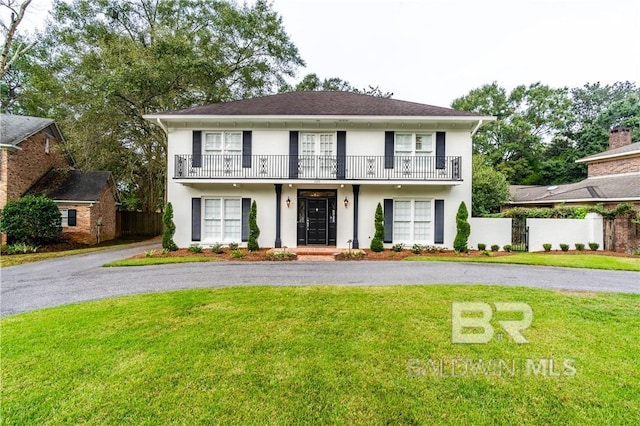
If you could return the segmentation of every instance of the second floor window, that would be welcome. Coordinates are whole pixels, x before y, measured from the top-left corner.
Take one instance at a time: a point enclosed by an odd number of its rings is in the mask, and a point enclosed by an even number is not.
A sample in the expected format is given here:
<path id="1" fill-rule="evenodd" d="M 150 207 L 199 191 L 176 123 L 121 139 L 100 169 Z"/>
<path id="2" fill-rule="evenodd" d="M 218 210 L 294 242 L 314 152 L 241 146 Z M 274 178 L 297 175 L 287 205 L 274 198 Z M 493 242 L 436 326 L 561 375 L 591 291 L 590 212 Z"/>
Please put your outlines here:
<path id="1" fill-rule="evenodd" d="M 242 132 L 218 132 L 216 133 L 205 133 L 205 139 L 203 149 L 203 154 L 208 155 L 226 155 L 230 156 L 235 155 L 241 156 L 242 152 Z"/>
<path id="2" fill-rule="evenodd" d="M 395 138 L 395 156 L 422 156 L 431 155 L 433 150 L 433 134 L 427 133 L 396 133 Z"/>

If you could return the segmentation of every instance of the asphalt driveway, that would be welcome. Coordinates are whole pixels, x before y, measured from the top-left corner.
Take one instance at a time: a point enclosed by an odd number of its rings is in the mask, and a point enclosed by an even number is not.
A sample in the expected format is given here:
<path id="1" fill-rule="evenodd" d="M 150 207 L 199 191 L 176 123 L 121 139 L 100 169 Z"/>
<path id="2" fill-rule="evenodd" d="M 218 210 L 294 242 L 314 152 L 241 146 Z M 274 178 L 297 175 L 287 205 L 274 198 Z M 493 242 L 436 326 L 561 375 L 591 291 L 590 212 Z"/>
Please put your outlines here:
<path id="1" fill-rule="evenodd" d="M 132 294 L 195 288 L 219 288 L 232 286 L 273 285 L 281 286 L 327 284 L 349 285 L 354 286 L 420 284 L 487 284 L 584 291 L 640 293 L 640 274 L 636 272 L 591 270 L 584 269 L 511 265 L 442 262 L 412 262 L 378 261 L 332 262 L 297 261 L 293 262 L 212 262 L 138 267 L 102 268 L 104 263 L 124 258 L 151 248 L 159 248 L 158 242 L 126 248 L 117 248 L 81 255 L 60 258 L 5 268 L 0 271 L 1 287 L 0 312 L 2 316 L 65 304 Z"/>

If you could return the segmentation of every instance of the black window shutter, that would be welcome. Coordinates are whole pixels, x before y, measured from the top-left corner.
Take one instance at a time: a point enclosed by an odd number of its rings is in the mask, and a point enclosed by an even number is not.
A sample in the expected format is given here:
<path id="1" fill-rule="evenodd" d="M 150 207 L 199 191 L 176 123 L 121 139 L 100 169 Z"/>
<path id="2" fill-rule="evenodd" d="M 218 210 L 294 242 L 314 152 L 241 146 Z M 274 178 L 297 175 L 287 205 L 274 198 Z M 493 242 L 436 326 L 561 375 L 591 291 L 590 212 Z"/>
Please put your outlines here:
<path id="1" fill-rule="evenodd" d="M 192 167 L 201 167 L 202 163 L 202 131 L 195 131 L 194 129 L 192 139 Z"/>
<path id="2" fill-rule="evenodd" d="M 385 169 L 394 169 L 394 146 L 395 132 L 391 131 L 385 131 Z"/>
<path id="3" fill-rule="evenodd" d="M 444 244 L 444 200 L 435 200 L 435 221 L 434 244 Z"/>
<path id="4" fill-rule="evenodd" d="M 393 243 L 393 199 L 384 199 L 384 207 L 383 205 L 384 213 L 384 224 L 385 230 L 384 243 Z"/>
<path id="5" fill-rule="evenodd" d="M 445 169 L 446 165 L 445 156 L 446 156 L 445 149 L 445 132 L 436 132 L 436 169 Z"/>
<path id="6" fill-rule="evenodd" d="M 242 198 L 242 222 L 241 241 L 244 242 L 248 241 L 250 231 L 249 226 L 249 217 L 251 206 L 251 198 Z"/>
<path id="7" fill-rule="evenodd" d="M 251 168 L 252 156 L 252 131 L 243 131 L 242 152 L 243 157 L 242 158 L 242 168 Z"/>
<path id="8" fill-rule="evenodd" d="M 69 209 L 68 212 L 68 226 L 76 226 L 77 224 L 77 210 L 75 209 Z"/>
<path id="9" fill-rule="evenodd" d="M 298 151 L 299 131 L 290 131 L 289 154 L 289 179 L 297 179 L 298 175 Z"/>
<path id="10" fill-rule="evenodd" d="M 346 131 L 338 131 L 337 134 L 337 179 L 345 179 L 346 175 L 345 171 L 346 161 Z"/>
<path id="11" fill-rule="evenodd" d="M 201 241 L 201 198 L 192 198 L 192 232 L 191 241 Z"/>

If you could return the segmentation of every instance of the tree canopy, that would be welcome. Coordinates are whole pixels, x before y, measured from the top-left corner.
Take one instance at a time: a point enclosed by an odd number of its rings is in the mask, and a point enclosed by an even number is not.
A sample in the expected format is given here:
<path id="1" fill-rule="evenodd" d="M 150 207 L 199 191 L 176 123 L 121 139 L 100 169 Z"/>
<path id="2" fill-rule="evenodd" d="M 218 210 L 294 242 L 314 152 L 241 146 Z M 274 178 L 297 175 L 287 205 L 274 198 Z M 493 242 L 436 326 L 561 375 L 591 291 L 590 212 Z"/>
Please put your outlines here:
<path id="1" fill-rule="evenodd" d="M 617 125 L 631 127 L 635 140 L 640 140 L 640 91 L 632 82 L 619 82 L 612 85 L 590 84 L 577 88 L 563 88 L 555 89 L 540 83 L 518 86 L 509 92 L 494 82 L 485 85 L 454 101 L 451 106 L 456 109 L 497 116 L 497 120 L 482 127 L 473 137 L 474 153 L 486 156 L 487 163 L 505 175 L 510 184 L 557 184 L 578 181 L 586 177 L 586 167 L 582 164 L 576 164 L 575 160 L 607 149 L 609 129 Z"/>

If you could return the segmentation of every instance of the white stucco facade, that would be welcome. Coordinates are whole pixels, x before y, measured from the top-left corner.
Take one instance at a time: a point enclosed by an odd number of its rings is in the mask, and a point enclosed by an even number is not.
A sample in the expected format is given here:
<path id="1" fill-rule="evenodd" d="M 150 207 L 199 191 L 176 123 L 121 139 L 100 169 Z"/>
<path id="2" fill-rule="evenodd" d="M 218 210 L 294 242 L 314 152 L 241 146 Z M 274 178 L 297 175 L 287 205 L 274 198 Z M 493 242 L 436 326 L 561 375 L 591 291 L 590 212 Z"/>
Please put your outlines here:
<path id="1" fill-rule="evenodd" d="M 145 117 L 163 127 L 168 137 L 167 200 L 173 205 L 176 228 L 174 239 L 179 247 L 235 242 L 245 245 L 237 230 L 238 223 L 219 218 L 218 209 L 236 220 L 240 203 L 246 210 L 245 200 L 256 201 L 260 247 L 297 247 L 301 245 L 325 245 L 345 248 L 354 243 L 367 249 L 375 233 L 374 216 L 378 203 L 397 213 L 385 212 L 388 237 L 385 247 L 401 242 L 408 247 L 415 243 L 452 247 L 456 232 L 455 217 L 460 201 L 471 207 L 471 184 L 472 132 L 490 117 L 468 116 L 428 117 L 380 116 L 244 116 L 159 114 Z M 238 138 L 243 137 L 242 152 L 207 156 L 215 138 Z M 320 134 L 329 151 L 305 157 L 308 146 L 302 142 L 315 136 Z M 313 176 L 302 169 L 306 160 L 326 168 L 321 176 Z M 397 154 L 400 135 L 412 143 L 413 152 Z M 395 153 L 390 153 L 390 138 L 395 138 Z M 251 159 L 241 163 L 240 156 L 249 153 Z M 242 211 L 242 227 L 246 227 L 246 212 Z M 202 151 L 202 164 L 193 161 Z M 442 163 L 436 166 L 436 154 L 441 156 Z M 321 217 L 311 218 L 313 210 L 318 213 Z M 336 157 L 345 159 L 342 167 Z"/>

